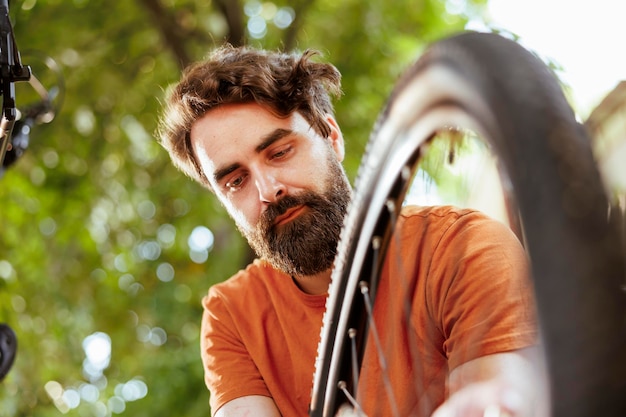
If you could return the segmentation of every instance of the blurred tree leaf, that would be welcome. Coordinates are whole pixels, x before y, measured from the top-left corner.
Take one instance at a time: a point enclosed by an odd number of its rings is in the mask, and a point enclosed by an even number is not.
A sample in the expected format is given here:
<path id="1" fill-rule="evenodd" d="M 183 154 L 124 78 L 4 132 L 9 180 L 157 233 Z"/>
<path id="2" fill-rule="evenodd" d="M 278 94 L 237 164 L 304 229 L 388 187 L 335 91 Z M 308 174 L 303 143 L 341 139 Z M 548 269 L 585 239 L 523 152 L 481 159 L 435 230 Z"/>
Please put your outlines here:
<path id="1" fill-rule="evenodd" d="M 15 365 L 0 387 L 0 416 L 107 416 L 113 413 L 140 416 L 168 415 L 207 416 L 209 408 L 199 353 L 200 300 L 212 284 L 223 280 L 247 263 L 250 252 L 219 205 L 208 192 L 176 171 L 153 138 L 161 103 L 168 86 L 177 81 L 183 66 L 203 58 L 214 45 L 226 41 L 280 49 L 318 49 L 342 71 L 345 96 L 336 103 L 337 115 L 348 144 L 346 167 L 353 178 L 372 126 L 396 78 L 428 42 L 463 28 L 469 14 L 479 13 L 486 0 L 446 2 L 442 0 L 396 1 L 277 0 L 273 3 L 252 1 L 142 0 L 113 2 L 108 0 L 12 0 L 10 14 L 22 60 L 62 105 L 52 122 L 34 125 L 27 150 L 0 179 L 0 322 L 8 323 L 17 333 L 19 347 Z M 16 85 L 17 104 L 22 110 L 40 99 L 28 82 Z M 50 57 L 61 67 L 64 78 L 60 79 L 43 57 Z M 190 238 L 195 229 L 206 246 L 194 249 Z"/>

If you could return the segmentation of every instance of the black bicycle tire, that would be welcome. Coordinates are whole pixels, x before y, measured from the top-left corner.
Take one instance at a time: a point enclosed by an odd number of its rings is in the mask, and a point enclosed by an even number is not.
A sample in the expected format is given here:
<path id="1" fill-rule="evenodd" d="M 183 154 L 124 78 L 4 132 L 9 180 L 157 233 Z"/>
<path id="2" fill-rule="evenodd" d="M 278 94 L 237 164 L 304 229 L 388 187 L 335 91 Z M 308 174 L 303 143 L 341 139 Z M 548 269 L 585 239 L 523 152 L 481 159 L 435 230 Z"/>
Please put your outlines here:
<path id="1" fill-rule="evenodd" d="M 6 324 L 0 322 L 0 381 L 2 381 L 10 370 L 15 360 L 17 348 L 17 339 L 14 331 Z"/>
<path id="2" fill-rule="evenodd" d="M 352 316 L 362 314 L 353 302 L 359 281 L 364 280 L 365 263 L 370 262 L 369 241 L 376 234 L 390 234 L 384 207 L 389 194 L 402 194 L 400 181 L 401 169 L 410 158 L 416 158 L 420 147 L 434 131 L 447 125 L 470 127 L 486 138 L 500 159 L 511 182 L 523 224 L 525 243 L 529 254 L 548 368 L 553 417 L 623 416 L 626 409 L 626 359 L 625 302 L 620 287 L 625 275 L 622 241 L 607 217 L 609 206 L 586 132 L 576 120 L 556 78 L 544 63 L 517 43 L 496 34 L 466 33 L 434 43 L 399 82 L 377 122 L 358 173 L 354 193 L 340 241 L 318 352 L 310 416 L 333 416 L 337 408 L 337 384 L 347 348 L 342 341 Z M 424 125 L 421 139 L 407 147 L 406 129 L 419 123 Z M 435 120 L 437 109 L 452 109 L 458 120 Z M 416 96 L 408 97 L 403 92 L 409 85 Z"/>

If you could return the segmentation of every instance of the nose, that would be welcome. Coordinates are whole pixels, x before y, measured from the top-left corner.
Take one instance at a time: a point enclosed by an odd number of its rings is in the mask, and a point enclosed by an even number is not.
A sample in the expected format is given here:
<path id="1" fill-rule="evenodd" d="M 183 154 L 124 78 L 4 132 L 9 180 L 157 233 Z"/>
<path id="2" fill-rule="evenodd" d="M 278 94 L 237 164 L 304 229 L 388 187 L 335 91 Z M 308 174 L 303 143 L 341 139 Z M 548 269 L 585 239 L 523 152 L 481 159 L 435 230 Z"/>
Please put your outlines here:
<path id="1" fill-rule="evenodd" d="M 267 173 L 257 177 L 256 184 L 259 194 L 260 201 L 265 204 L 272 203 L 283 197 L 286 193 L 286 186 L 273 175 L 271 173 Z"/>

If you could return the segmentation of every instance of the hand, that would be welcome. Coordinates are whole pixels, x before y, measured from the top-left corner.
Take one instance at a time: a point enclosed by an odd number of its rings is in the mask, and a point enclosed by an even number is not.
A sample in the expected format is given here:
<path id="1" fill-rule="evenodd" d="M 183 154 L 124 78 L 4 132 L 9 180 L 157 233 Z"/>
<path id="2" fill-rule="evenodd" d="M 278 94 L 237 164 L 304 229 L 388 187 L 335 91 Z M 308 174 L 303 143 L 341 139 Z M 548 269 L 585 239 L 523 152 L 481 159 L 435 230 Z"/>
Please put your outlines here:
<path id="1" fill-rule="evenodd" d="M 523 417 L 530 416 L 530 410 L 526 410 L 522 396 L 512 389 L 503 386 L 496 381 L 491 381 L 472 383 L 462 388 L 449 397 L 433 414 L 432 417 Z"/>

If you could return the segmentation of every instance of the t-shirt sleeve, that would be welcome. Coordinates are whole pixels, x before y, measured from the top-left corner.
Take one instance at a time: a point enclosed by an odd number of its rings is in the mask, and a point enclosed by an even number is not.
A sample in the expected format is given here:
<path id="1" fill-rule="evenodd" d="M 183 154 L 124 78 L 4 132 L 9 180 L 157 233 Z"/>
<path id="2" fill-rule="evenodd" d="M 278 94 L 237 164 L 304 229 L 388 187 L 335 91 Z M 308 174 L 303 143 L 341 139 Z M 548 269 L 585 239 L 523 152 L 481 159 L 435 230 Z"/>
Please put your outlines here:
<path id="1" fill-rule="evenodd" d="M 469 212 L 460 216 L 445 229 L 436 247 L 431 264 L 430 281 L 432 297 L 429 301 L 444 337 L 444 350 L 451 370 L 463 363 L 484 355 L 514 350 L 535 344 L 537 339 L 535 307 L 526 253 L 515 235 L 504 224 L 475 212 Z"/>
<path id="2" fill-rule="evenodd" d="M 237 327 L 237 316 L 241 314 L 230 310 L 227 302 L 218 289 L 212 286 L 207 296 L 203 300 L 203 314 L 201 328 L 201 355 L 205 373 L 205 381 L 210 393 L 210 404 L 213 415 L 223 404 L 236 398 L 249 395 L 257 395 L 270 396 L 268 389 L 239 334 Z M 245 317 L 239 317 L 240 321 Z"/>

